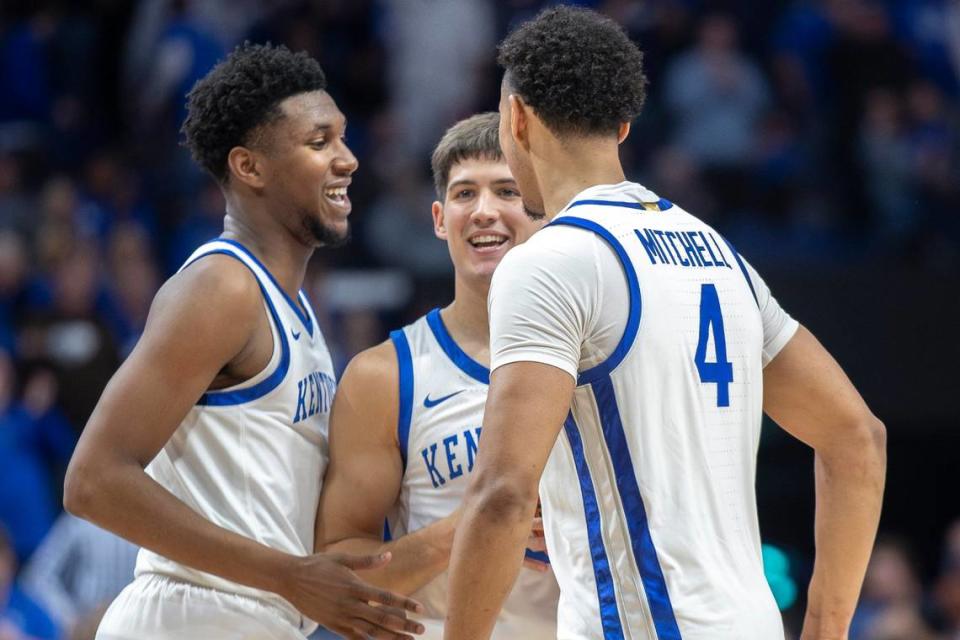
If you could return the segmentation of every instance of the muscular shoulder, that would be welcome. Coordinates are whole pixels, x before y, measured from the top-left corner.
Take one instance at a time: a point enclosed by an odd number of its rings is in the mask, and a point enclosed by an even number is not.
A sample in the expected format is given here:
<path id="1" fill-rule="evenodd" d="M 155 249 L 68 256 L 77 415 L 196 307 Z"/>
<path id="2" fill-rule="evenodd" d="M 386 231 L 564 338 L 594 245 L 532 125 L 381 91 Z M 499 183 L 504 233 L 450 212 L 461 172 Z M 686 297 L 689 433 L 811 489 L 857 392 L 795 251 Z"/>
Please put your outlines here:
<path id="1" fill-rule="evenodd" d="M 394 434 L 397 419 L 399 398 L 398 386 L 399 382 L 398 363 L 395 349 L 390 339 L 361 352 L 350 361 L 339 383 L 331 423 L 331 431 L 362 429 L 384 435 Z"/>
<path id="2" fill-rule="evenodd" d="M 262 315 L 262 296 L 256 278 L 242 262 L 228 256 L 212 255 L 203 258 L 172 277 L 161 287 L 152 303 L 144 333 L 144 339 L 169 342 L 168 338 L 174 338 L 177 344 L 190 348 L 215 346 L 219 350 L 236 353 L 249 339 Z"/>

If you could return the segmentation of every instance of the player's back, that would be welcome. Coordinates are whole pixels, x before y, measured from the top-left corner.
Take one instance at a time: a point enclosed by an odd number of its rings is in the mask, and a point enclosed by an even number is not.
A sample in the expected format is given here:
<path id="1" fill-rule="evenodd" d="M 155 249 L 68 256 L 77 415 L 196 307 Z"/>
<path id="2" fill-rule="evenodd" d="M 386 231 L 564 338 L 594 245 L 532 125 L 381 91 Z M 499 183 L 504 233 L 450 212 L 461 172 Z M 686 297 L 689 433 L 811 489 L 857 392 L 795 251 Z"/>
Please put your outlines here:
<path id="1" fill-rule="evenodd" d="M 489 381 L 489 370 L 463 351 L 448 332 L 438 309 L 391 334 L 399 362 L 400 416 L 397 434 L 405 469 L 396 506 L 388 520 L 391 534 L 396 537 L 412 533 L 453 513 L 462 503 L 476 459 Z M 558 591 L 556 580 L 551 573 L 543 574 L 524 568 L 505 603 L 492 636 L 493 640 L 520 638 L 535 640 L 555 637 Z M 418 619 L 427 627 L 423 638 L 441 638 L 447 607 L 448 575 L 445 570 L 411 596 L 426 607 L 425 615 Z"/>
<path id="2" fill-rule="evenodd" d="M 591 272 L 583 289 L 591 297 L 569 321 L 582 326 L 580 364 L 571 412 L 545 469 L 541 489 L 548 545 L 561 589 L 559 632 L 561 638 L 654 638 L 767 639 L 784 637 L 779 614 L 763 574 L 754 490 L 755 464 L 761 423 L 765 328 L 752 280 L 758 279 L 714 229 L 638 185 L 623 183 L 586 190 L 520 251 L 551 251 L 584 258 L 575 269 Z M 555 288 L 562 289 L 562 270 L 555 270 Z M 566 305 L 558 296 L 553 305 Z"/>

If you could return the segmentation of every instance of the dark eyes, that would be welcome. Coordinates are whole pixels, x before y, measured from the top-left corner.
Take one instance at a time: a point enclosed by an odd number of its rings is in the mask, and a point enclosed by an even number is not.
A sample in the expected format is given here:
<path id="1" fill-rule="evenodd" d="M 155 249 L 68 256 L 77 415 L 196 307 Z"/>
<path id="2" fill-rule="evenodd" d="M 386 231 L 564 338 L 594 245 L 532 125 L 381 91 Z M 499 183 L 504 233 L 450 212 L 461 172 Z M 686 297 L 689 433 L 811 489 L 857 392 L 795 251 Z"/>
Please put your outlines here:
<path id="1" fill-rule="evenodd" d="M 516 189 L 510 188 L 503 188 L 498 190 L 497 191 L 497 195 L 502 198 L 512 198 L 519 197 L 520 193 Z M 454 198 L 460 200 L 469 198 L 475 196 L 475 190 L 471 189 L 463 189 L 455 193 Z"/>
<path id="2" fill-rule="evenodd" d="M 321 150 L 325 148 L 328 143 L 326 139 L 320 139 L 309 143 L 309 146 L 317 150 Z M 346 134 L 340 136 L 340 140 L 345 144 L 347 143 L 347 138 Z"/>

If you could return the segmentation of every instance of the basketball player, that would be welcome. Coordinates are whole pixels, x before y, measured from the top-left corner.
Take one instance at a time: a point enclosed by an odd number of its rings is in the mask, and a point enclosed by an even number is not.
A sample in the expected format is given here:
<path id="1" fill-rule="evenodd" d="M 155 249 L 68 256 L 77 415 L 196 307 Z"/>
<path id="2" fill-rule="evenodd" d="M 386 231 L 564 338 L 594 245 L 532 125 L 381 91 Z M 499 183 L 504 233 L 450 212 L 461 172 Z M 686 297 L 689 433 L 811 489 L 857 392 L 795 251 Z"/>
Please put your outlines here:
<path id="1" fill-rule="evenodd" d="M 327 418 L 335 387 L 333 367 L 316 319 L 300 289 L 309 258 L 316 247 L 340 245 L 347 237 L 350 208 L 347 189 L 358 163 L 344 142 L 345 119 L 328 93 L 323 72 L 315 60 L 282 47 L 244 45 L 200 80 L 190 93 L 184 134 L 195 159 L 219 181 L 227 203 L 223 235 L 198 249 L 155 298 L 142 339 L 108 385 L 84 431 L 67 473 L 65 508 L 142 546 L 133 583 L 118 596 L 102 619 L 98 639 L 239 638 L 303 639 L 319 622 L 348 637 L 409 638 L 421 626 L 406 619 L 404 610 L 420 610 L 414 602 L 362 583 L 351 570 L 382 565 L 389 557 L 312 554 L 315 518 L 326 455 Z"/>
<path id="2" fill-rule="evenodd" d="M 782 310 L 761 278 L 717 232 L 681 208 L 624 177 L 617 150 L 642 106 L 645 85 L 640 53 L 616 24 L 594 12 L 563 7 L 548 10 L 510 35 L 500 46 L 499 61 L 506 68 L 501 97 L 501 144 L 528 210 L 552 222 L 501 261 L 490 288 L 491 381 L 483 424 L 483 441 L 453 546 L 446 638 L 460 640 L 488 637 L 502 601 L 517 573 L 539 482 L 548 552 L 561 587 L 558 625 L 560 638 L 710 639 L 767 640 L 784 637 L 780 616 L 763 574 L 754 487 L 757 448 L 763 411 L 815 450 L 817 483 L 816 554 L 803 639 L 846 638 L 878 522 L 885 470 L 884 431 L 842 371 L 815 338 Z"/>
<path id="3" fill-rule="evenodd" d="M 389 340 L 358 355 L 344 373 L 334 405 L 330 426 L 330 462 L 321 497 L 318 538 L 329 542 L 328 549 L 367 554 L 390 551 L 394 560 L 386 567 L 361 573 L 362 577 L 379 586 L 412 596 L 425 605 L 425 638 L 441 638 L 447 598 L 447 566 L 459 515 L 458 509 L 474 466 L 488 384 L 489 343 L 486 300 L 492 273 L 506 253 L 542 226 L 542 220 L 525 216 L 517 186 L 502 156 L 498 139 L 498 113 L 485 113 L 461 121 L 446 132 L 433 154 L 432 165 L 438 198 L 432 209 L 436 237 L 446 241 L 455 270 L 455 299 L 448 307 L 430 313 L 391 335 Z M 529 558 L 497 619 L 495 638 L 555 639 L 558 586 L 546 564 Z M 543 550 L 543 536 L 528 540 L 528 549 Z M 382 542 L 386 518 L 392 540 Z"/>

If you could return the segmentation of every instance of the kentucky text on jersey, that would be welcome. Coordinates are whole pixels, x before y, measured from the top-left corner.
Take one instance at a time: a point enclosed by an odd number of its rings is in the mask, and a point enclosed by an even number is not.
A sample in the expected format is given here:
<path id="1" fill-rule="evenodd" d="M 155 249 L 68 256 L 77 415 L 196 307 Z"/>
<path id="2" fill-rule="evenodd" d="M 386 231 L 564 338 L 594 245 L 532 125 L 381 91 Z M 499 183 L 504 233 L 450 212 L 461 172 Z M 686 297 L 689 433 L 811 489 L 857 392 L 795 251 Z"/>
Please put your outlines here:
<path id="1" fill-rule="evenodd" d="M 438 488 L 450 480 L 456 479 L 464 474 L 463 463 L 458 461 L 458 452 L 460 453 L 459 460 L 466 460 L 466 473 L 470 473 L 473 469 L 481 431 L 481 427 L 475 427 L 472 432 L 469 428 L 460 433 L 455 433 L 445 438 L 440 442 L 435 442 L 421 450 L 421 456 L 432 481 L 434 488 Z M 441 450 L 440 459 L 438 464 L 438 450 Z"/>
<path id="2" fill-rule="evenodd" d="M 634 230 L 652 264 L 678 264 L 684 267 L 725 267 L 732 270 L 730 262 L 721 249 L 721 244 L 712 233 L 701 231 L 665 231 L 657 229 L 645 229 Z"/>
<path id="3" fill-rule="evenodd" d="M 337 384 L 327 373 L 316 371 L 298 381 L 298 397 L 296 411 L 293 422 L 295 423 L 319 413 L 325 413 L 329 411 Z"/>

